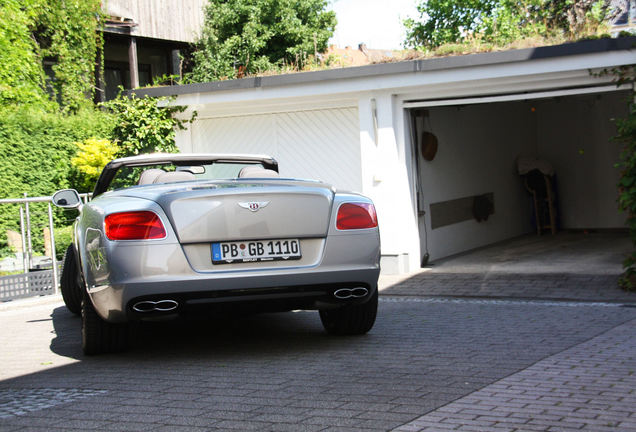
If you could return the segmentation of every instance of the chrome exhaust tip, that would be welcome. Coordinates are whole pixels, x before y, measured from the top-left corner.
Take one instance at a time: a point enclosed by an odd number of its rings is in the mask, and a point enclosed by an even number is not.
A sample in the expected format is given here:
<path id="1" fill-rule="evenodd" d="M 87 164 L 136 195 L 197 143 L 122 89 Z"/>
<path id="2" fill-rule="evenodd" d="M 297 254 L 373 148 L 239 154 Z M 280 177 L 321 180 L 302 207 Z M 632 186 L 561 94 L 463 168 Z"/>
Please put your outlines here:
<path id="1" fill-rule="evenodd" d="M 135 303 L 132 308 L 134 311 L 142 313 L 153 312 L 169 312 L 175 310 L 178 306 L 178 302 L 173 300 L 167 299 L 162 299 L 164 300 L 154 301 L 146 300 Z"/>
<path id="2" fill-rule="evenodd" d="M 342 299 L 358 298 L 365 297 L 369 293 L 368 289 L 363 287 L 357 287 L 352 289 L 348 288 L 344 288 L 336 290 L 333 294 L 335 298 Z"/>
<path id="3" fill-rule="evenodd" d="M 358 287 L 353 289 L 352 290 L 352 296 L 357 298 L 366 296 L 368 294 L 369 290 L 363 287 Z"/>

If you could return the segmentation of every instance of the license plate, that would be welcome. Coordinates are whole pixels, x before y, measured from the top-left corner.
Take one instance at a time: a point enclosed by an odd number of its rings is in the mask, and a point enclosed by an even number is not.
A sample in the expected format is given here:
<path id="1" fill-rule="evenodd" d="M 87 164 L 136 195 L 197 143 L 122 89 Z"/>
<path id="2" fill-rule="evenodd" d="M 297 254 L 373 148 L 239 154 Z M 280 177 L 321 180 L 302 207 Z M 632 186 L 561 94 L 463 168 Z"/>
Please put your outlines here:
<path id="1" fill-rule="evenodd" d="M 216 264 L 221 264 L 237 262 L 252 262 L 282 260 L 292 260 L 301 258 L 300 241 L 297 239 L 272 239 L 274 240 L 226 242 L 212 243 L 212 262 Z"/>

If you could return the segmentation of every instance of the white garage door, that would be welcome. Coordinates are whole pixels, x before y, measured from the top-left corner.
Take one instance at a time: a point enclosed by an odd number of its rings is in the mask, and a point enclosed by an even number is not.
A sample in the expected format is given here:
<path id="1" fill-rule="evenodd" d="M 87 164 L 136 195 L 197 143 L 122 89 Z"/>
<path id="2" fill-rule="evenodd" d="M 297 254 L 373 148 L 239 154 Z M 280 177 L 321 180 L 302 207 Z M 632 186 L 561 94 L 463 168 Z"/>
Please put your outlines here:
<path id="1" fill-rule="evenodd" d="M 339 189 L 361 191 L 362 186 L 358 112 L 357 108 L 328 109 L 269 114 L 250 115 L 235 117 L 212 118 L 197 120 L 192 126 L 192 152 L 229 153 L 258 153 L 271 155 L 278 160 L 281 176 L 320 180 L 333 185 Z"/>

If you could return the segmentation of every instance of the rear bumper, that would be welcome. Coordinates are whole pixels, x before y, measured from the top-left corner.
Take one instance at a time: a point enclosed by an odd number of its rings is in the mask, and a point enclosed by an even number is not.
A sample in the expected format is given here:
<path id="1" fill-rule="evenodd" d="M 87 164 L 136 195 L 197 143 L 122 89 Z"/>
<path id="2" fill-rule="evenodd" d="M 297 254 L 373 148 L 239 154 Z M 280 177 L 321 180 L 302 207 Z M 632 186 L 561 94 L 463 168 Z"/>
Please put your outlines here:
<path id="1" fill-rule="evenodd" d="M 99 315 L 111 322 L 123 322 L 173 314 L 208 311 L 223 311 L 229 308 L 239 308 L 257 312 L 268 312 L 298 309 L 324 309 L 346 304 L 365 302 L 376 291 L 379 272 L 379 268 L 328 272 L 311 272 L 294 274 L 224 278 L 203 278 L 163 281 L 142 282 L 95 287 L 90 290 L 90 296 Z M 173 300 L 177 305 L 174 310 L 162 312 L 138 312 L 133 309 L 134 305 L 145 301 L 158 302 L 163 300 Z M 341 289 L 363 287 L 369 292 L 364 296 L 341 299 L 334 296 L 334 292 Z"/>
<path id="2" fill-rule="evenodd" d="M 234 290 L 191 292 L 179 292 L 165 296 L 145 296 L 131 299 L 126 306 L 126 315 L 128 320 L 132 321 L 137 320 L 154 319 L 174 315 L 192 314 L 217 315 L 240 312 L 279 312 L 300 309 L 306 310 L 335 308 L 347 304 L 359 304 L 364 303 L 370 299 L 377 287 L 364 286 L 361 282 L 351 284 L 319 285 L 304 285 L 284 287 L 238 289 Z M 138 305 L 155 304 L 164 305 L 166 300 L 174 303 L 174 309 L 166 310 L 162 306 L 156 310 L 142 310 L 134 306 Z M 346 298 L 337 298 L 334 293 L 340 293 L 344 291 L 353 292 L 354 288 L 357 295 Z"/>
<path id="3" fill-rule="evenodd" d="M 182 313 L 204 309 L 213 310 L 233 306 L 244 306 L 253 311 L 268 311 L 298 309 L 321 309 L 349 303 L 364 302 L 376 289 L 380 271 L 379 260 L 380 255 L 379 236 L 376 229 L 353 234 L 328 236 L 322 253 L 315 262 L 305 266 L 295 266 L 292 261 L 288 267 L 254 268 L 238 270 L 222 266 L 216 271 L 196 271 L 186 257 L 182 248 L 178 243 L 158 243 L 150 245 L 121 244 L 103 252 L 108 261 L 102 264 L 99 271 L 92 272 L 91 268 L 84 267 L 88 272 L 88 292 L 98 314 L 109 322 L 120 322 L 153 317 L 154 313 L 141 313 L 133 310 L 133 305 L 140 301 L 151 301 L 172 300 L 179 305 L 169 313 Z M 338 299 L 333 294 L 337 289 L 363 287 L 369 292 L 366 296 Z M 99 272 L 102 277 L 95 277 Z"/>

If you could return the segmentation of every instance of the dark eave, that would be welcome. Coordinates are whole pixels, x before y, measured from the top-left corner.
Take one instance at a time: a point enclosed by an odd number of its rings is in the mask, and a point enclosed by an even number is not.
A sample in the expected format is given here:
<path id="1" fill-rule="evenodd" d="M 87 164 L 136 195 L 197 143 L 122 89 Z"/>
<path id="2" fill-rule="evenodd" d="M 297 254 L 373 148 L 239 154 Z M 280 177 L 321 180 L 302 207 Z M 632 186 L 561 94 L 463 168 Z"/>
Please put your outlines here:
<path id="1" fill-rule="evenodd" d="M 559 45 L 504 51 L 389 63 L 375 64 L 373 65 L 269 76 L 245 78 L 241 79 L 162 87 L 138 89 L 132 92 L 139 96 L 146 95 L 156 97 L 256 88 L 264 88 L 356 78 L 372 77 L 405 73 L 413 73 L 520 62 L 532 60 L 555 58 L 615 51 L 633 50 L 636 46 L 636 37 L 624 37 L 620 38 L 608 38 L 576 42 Z"/>

